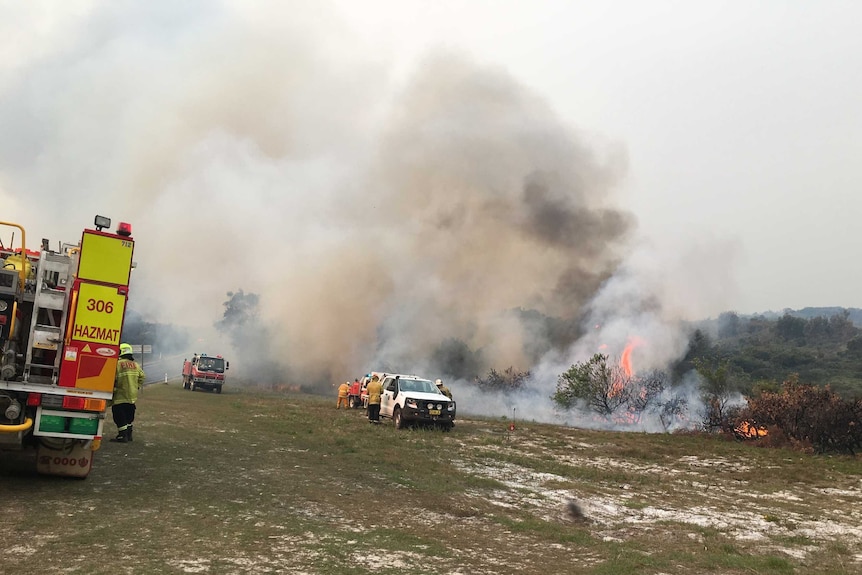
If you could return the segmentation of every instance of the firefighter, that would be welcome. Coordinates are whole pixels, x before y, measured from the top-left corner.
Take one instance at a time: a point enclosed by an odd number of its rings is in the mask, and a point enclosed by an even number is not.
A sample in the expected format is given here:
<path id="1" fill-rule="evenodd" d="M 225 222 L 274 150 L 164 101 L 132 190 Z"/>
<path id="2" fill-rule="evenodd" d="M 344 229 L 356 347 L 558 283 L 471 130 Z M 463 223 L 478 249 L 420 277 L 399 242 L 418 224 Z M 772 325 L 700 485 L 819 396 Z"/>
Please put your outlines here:
<path id="1" fill-rule="evenodd" d="M 382 388 L 378 375 L 374 374 L 371 378 L 371 381 L 367 384 L 366 391 L 368 395 L 368 418 L 371 423 L 379 423 L 379 418 Z"/>
<path id="2" fill-rule="evenodd" d="M 452 399 L 452 394 L 450 390 L 446 387 L 443 384 L 443 380 L 438 378 L 435 383 L 438 388 L 440 392 L 447 396 L 450 399 Z"/>
<path id="3" fill-rule="evenodd" d="M 117 365 L 112 401 L 112 416 L 118 430 L 118 436 L 110 441 L 123 443 L 132 441 L 133 424 L 135 417 L 137 395 L 144 385 L 145 374 L 141 367 L 134 359 L 132 347 L 126 343 L 120 343 L 120 359 Z"/>
<path id="4" fill-rule="evenodd" d="M 348 407 L 348 398 L 350 386 L 349 382 L 344 382 L 339 386 L 338 391 L 338 396 L 336 409 L 339 409 L 342 403 L 342 401 L 346 410 Z"/>

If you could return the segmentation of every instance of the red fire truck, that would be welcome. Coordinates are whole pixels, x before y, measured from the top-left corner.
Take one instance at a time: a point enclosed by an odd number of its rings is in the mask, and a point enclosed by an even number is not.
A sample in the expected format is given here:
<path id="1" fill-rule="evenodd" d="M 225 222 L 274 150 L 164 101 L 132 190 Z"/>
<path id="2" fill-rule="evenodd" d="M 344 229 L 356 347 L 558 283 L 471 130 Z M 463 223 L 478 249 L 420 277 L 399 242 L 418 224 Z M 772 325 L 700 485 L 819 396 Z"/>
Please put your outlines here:
<path id="1" fill-rule="evenodd" d="M 107 405 L 112 396 L 133 261 L 134 244 L 129 223 L 120 223 L 114 233 L 104 231 L 112 226 L 109 218 L 96 216 L 94 229 L 85 229 L 78 244 L 60 244 L 55 252 L 44 239 L 39 251 L 27 249 L 25 229 L 16 223 L 0 222 L 0 227 L 20 230 L 20 248 L 0 247 L 0 418 L 0 459 L 19 459 L 34 463 L 37 471 L 44 474 L 86 477 L 92 468 L 94 453 L 100 448 Z"/>
<path id="2" fill-rule="evenodd" d="M 229 363 L 221 355 L 211 356 L 204 354 L 195 354 L 191 360 L 185 359 L 183 365 L 183 388 L 192 391 L 203 389 L 221 393 L 226 376 L 225 372 L 229 369 Z"/>
<path id="3" fill-rule="evenodd" d="M 368 395 L 366 389 L 368 384 L 371 380 L 372 376 L 377 375 L 381 383 L 386 375 L 386 372 L 379 372 L 373 371 L 358 379 L 351 383 L 348 393 L 348 404 L 350 408 L 367 408 Z"/>

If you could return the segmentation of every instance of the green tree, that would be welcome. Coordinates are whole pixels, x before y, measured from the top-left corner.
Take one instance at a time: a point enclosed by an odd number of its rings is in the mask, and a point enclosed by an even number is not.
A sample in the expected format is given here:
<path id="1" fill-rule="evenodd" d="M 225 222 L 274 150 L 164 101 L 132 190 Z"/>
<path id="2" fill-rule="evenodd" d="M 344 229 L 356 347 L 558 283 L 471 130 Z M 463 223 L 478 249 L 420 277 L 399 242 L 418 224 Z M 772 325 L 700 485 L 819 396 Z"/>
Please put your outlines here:
<path id="1" fill-rule="evenodd" d="M 574 364 L 564 373 L 559 376 L 556 391 L 552 397 L 553 401 L 562 407 L 569 409 L 576 406 L 579 401 L 583 401 L 594 411 L 604 416 L 609 416 L 628 403 L 629 397 L 629 388 L 625 383 L 627 377 L 624 371 L 617 365 L 608 364 L 608 355 L 595 354 L 592 358 L 584 362 Z"/>
<path id="2" fill-rule="evenodd" d="M 261 321 L 259 309 L 259 296 L 254 293 L 246 293 L 241 289 L 235 292 L 227 292 L 228 299 L 223 303 L 224 310 L 222 318 L 214 324 L 216 328 L 226 333 L 230 339 L 236 352 L 240 354 L 239 361 L 234 360 L 234 366 L 242 362 L 245 374 L 258 384 L 277 385 L 289 379 L 288 370 L 280 365 L 280 361 L 286 363 L 286 350 L 280 350 L 277 355 L 272 348 L 268 327 Z"/>
<path id="3" fill-rule="evenodd" d="M 450 338 L 443 341 L 431 354 L 431 362 L 439 372 L 457 379 L 472 380 L 478 377 L 482 363 L 482 356 L 481 351 L 474 351 L 461 339 Z"/>
<path id="4" fill-rule="evenodd" d="M 707 333 L 700 329 L 695 329 L 690 336 L 687 349 L 685 355 L 673 366 L 672 370 L 675 380 L 679 381 L 687 373 L 695 368 L 695 360 L 699 358 L 710 358 L 715 356 L 716 352 L 713 344 Z"/>
<path id="5" fill-rule="evenodd" d="M 222 319 L 216 323 L 216 327 L 222 329 L 232 330 L 256 324 L 259 318 L 259 295 L 252 293 L 247 294 L 241 289 L 235 292 L 227 292 L 228 300 L 223 303 L 224 310 Z"/>
<path id="6" fill-rule="evenodd" d="M 719 315 L 718 320 L 718 332 L 719 338 L 733 338 L 739 335 L 741 328 L 741 322 L 737 313 L 733 312 L 726 312 Z"/>
<path id="7" fill-rule="evenodd" d="M 858 359 L 862 359 L 862 336 L 858 336 L 847 342 L 846 347 L 848 355 L 854 358 Z"/>
<path id="8" fill-rule="evenodd" d="M 805 332 L 806 320 L 802 318 L 795 317 L 786 312 L 775 324 L 775 332 L 780 338 L 786 341 L 803 341 Z"/>
<path id="9" fill-rule="evenodd" d="M 730 407 L 731 398 L 737 391 L 735 382 L 731 374 L 731 368 L 728 361 L 712 361 L 698 358 L 694 361 L 696 370 L 703 380 L 701 388 L 701 396 L 706 409 L 702 423 L 706 430 L 713 431 L 724 429 L 731 425 L 732 411 Z"/>

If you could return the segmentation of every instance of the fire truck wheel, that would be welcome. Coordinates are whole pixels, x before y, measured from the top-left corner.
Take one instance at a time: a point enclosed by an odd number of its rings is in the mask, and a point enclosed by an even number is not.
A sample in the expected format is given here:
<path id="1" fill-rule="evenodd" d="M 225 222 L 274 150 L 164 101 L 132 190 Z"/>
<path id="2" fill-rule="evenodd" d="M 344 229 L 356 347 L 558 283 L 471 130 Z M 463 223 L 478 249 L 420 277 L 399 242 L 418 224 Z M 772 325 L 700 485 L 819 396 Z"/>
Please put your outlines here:
<path id="1" fill-rule="evenodd" d="M 358 407 L 355 397 L 350 397 L 348 400 L 348 406 L 350 409 L 354 409 Z"/>
<path id="2" fill-rule="evenodd" d="M 221 394 L 222 392 L 222 386 L 217 386 L 216 385 L 215 390 L 217 394 Z"/>
<path id="3" fill-rule="evenodd" d="M 394 424 L 396 429 L 403 429 L 405 425 L 400 408 L 396 407 L 393 414 L 393 418 Z"/>
<path id="4" fill-rule="evenodd" d="M 189 389 L 193 392 L 197 390 L 197 386 L 195 385 L 194 381 L 191 381 L 189 385 Z"/>

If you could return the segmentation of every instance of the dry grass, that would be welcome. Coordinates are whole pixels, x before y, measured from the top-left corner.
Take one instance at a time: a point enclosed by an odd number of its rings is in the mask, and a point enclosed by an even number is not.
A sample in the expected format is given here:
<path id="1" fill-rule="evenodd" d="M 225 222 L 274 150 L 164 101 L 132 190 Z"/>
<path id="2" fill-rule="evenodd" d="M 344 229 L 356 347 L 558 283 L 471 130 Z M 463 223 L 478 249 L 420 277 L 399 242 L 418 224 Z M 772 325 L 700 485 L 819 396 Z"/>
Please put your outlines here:
<path id="1" fill-rule="evenodd" d="M 0 472 L 6 520 L 0 528 L 5 549 L 3 572 L 132 573 L 297 573 L 320 574 L 455 573 L 466 574 L 681 574 L 685 573 L 834 574 L 862 573 L 862 461 L 857 458 L 812 456 L 690 435 L 653 435 L 597 432 L 520 422 L 514 434 L 506 431 L 508 422 L 477 419 L 461 420 L 452 433 L 419 429 L 397 432 L 390 423 L 370 426 L 359 411 L 335 411 L 333 398 L 227 390 L 221 395 L 183 391 L 176 385 L 153 385 L 141 400 L 134 444 L 105 444 L 87 481 L 37 477 L 6 469 Z"/>

